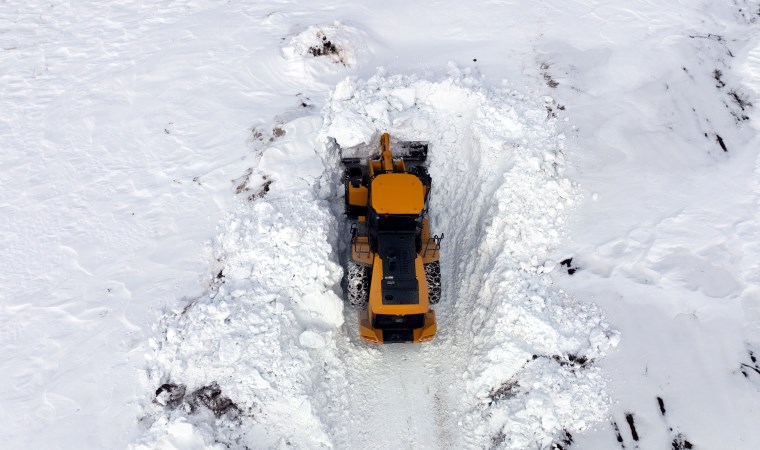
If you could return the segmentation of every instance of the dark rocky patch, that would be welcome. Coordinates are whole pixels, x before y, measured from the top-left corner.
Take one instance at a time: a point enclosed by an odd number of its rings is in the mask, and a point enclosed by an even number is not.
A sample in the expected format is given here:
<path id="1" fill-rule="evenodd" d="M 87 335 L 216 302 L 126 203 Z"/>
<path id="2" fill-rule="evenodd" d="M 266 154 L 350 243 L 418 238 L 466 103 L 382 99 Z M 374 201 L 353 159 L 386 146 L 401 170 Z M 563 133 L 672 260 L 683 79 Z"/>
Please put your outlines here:
<path id="1" fill-rule="evenodd" d="M 500 430 L 500 432 L 491 438 L 491 443 L 490 448 L 492 449 L 496 449 L 506 441 L 506 436 L 504 432 Z"/>
<path id="2" fill-rule="evenodd" d="M 553 355 L 552 358 L 556 361 L 562 366 L 569 366 L 574 367 L 583 368 L 593 363 L 593 359 L 589 359 L 589 358 L 585 356 L 572 354 L 569 354 L 565 356 Z"/>
<path id="3" fill-rule="evenodd" d="M 155 396 L 154 401 L 161 405 L 172 409 L 180 406 L 184 398 L 186 391 L 186 386 L 182 384 L 166 383 L 160 386 L 155 392 Z"/>
<path id="4" fill-rule="evenodd" d="M 722 88 L 726 86 L 725 82 L 722 79 L 722 73 L 719 69 L 715 69 L 713 72 L 713 77 L 716 81 L 716 86 L 718 89 Z"/>
<path id="5" fill-rule="evenodd" d="M 638 441 L 639 440 L 639 436 L 635 427 L 634 417 L 632 413 L 626 413 L 626 420 L 629 426 L 633 440 Z"/>
<path id="6" fill-rule="evenodd" d="M 663 399 L 661 397 L 657 397 L 657 400 L 661 414 L 664 416 L 665 416 L 666 412 Z"/>
<path id="7" fill-rule="evenodd" d="M 545 81 L 546 79 L 547 85 L 551 88 L 555 88 L 560 85 L 557 81 L 553 80 L 550 74 L 546 73 L 542 75 Z"/>
<path id="8" fill-rule="evenodd" d="M 617 424 L 614 420 L 612 423 L 616 435 L 616 439 L 619 444 L 620 444 L 621 448 L 625 449 L 624 441 Z"/>
<path id="9" fill-rule="evenodd" d="M 679 450 L 692 449 L 694 445 L 686 439 L 683 434 L 679 433 L 673 440 L 671 446 L 672 444 L 672 450 Z"/>
<path id="10" fill-rule="evenodd" d="M 564 105 L 559 104 L 555 104 L 553 101 L 551 104 L 544 105 L 547 111 L 547 118 L 556 118 L 557 116 L 557 112 L 555 111 L 563 111 L 566 109 Z"/>
<path id="11" fill-rule="evenodd" d="M 512 378 L 500 386 L 489 394 L 492 401 L 498 401 L 512 398 L 518 394 L 520 386 L 518 381 L 516 379 Z"/>
<path id="12" fill-rule="evenodd" d="M 262 187 L 255 193 L 250 195 L 248 198 L 248 200 L 252 201 L 263 198 L 269 191 L 272 183 L 272 180 L 268 180 L 266 176 L 263 176 L 264 180 L 266 180 Z"/>
<path id="13" fill-rule="evenodd" d="M 760 368 L 756 367 L 758 366 L 753 366 L 743 363 L 742 362 L 741 366 L 749 369 L 752 370 L 757 373 L 760 374 Z"/>
<path id="14" fill-rule="evenodd" d="M 752 103 L 742 94 L 741 94 L 735 90 L 728 91 L 728 93 L 735 103 L 739 106 L 742 111 L 744 111 L 749 108 L 752 107 Z"/>
<path id="15" fill-rule="evenodd" d="M 282 128 L 278 126 L 275 126 L 272 131 L 272 137 L 270 138 L 270 142 L 272 142 L 276 139 L 285 135 L 286 131 Z"/>
<path id="16" fill-rule="evenodd" d="M 213 412 L 216 416 L 220 416 L 224 414 L 229 414 L 234 416 L 238 415 L 240 410 L 234 402 L 229 398 L 222 395 L 221 389 L 215 381 L 210 384 L 202 387 L 195 391 L 193 394 L 195 402 L 201 404 Z"/>
<path id="17" fill-rule="evenodd" d="M 187 395 L 187 389 L 184 384 L 164 383 L 155 392 L 155 396 L 154 401 L 168 409 L 176 409 L 181 408 L 189 413 L 197 412 L 202 406 L 212 412 L 218 417 L 224 415 L 235 418 L 239 415 L 240 410 L 236 404 L 229 398 L 223 395 L 221 389 L 215 381 L 210 384 L 202 387 Z"/>
<path id="18" fill-rule="evenodd" d="M 251 177 L 253 173 L 253 169 L 249 168 L 244 175 L 232 181 L 236 184 L 235 191 L 236 194 L 247 193 L 252 190 L 251 183 Z M 248 200 L 253 201 L 264 197 L 269 192 L 272 182 L 267 175 L 262 175 L 261 179 L 263 183 L 256 192 L 248 195 Z"/>
<path id="19" fill-rule="evenodd" d="M 317 45 L 309 47 L 307 51 L 310 54 L 315 57 L 326 56 L 334 56 L 336 60 L 345 66 L 346 62 L 344 61 L 341 49 L 329 40 L 321 32 L 316 35 L 321 38 L 321 43 Z"/>
<path id="20" fill-rule="evenodd" d="M 577 266 L 572 264 L 573 258 L 571 257 L 560 262 L 560 265 L 565 268 L 568 274 L 572 275 L 578 270 Z"/>
<path id="21" fill-rule="evenodd" d="M 573 437 L 567 430 L 563 430 L 563 434 L 560 438 L 558 442 L 553 443 L 550 447 L 550 449 L 555 450 L 564 450 L 569 449 L 573 442 Z"/>
<path id="22" fill-rule="evenodd" d="M 560 84 L 554 80 L 553 79 L 551 75 L 547 72 L 551 65 L 545 62 L 540 64 L 540 68 L 543 77 L 546 82 L 547 86 L 551 88 L 555 88 Z"/>
<path id="23" fill-rule="evenodd" d="M 256 127 L 251 128 L 252 137 L 254 140 L 263 141 L 264 137 L 263 132 Z"/>
<path id="24" fill-rule="evenodd" d="M 723 139 L 720 135 L 716 134 L 716 141 L 722 149 L 724 152 L 728 152 L 728 150 Z"/>
<path id="25" fill-rule="evenodd" d="M 253 168 L 248 168 L 245 173 L 237 179 L 231 181 L 237 185 L 235 189 L 235 194 L 239 194 L 249 189 L 248 187 L 248 183 L 253 172 Z"/>

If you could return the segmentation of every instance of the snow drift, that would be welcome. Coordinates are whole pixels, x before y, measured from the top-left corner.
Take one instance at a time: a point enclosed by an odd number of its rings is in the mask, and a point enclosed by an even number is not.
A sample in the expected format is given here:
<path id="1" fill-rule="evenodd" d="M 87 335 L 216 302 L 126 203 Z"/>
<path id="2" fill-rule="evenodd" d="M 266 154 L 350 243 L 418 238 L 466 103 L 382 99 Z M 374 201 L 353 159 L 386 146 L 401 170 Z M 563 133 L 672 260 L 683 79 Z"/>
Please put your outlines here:
<path id="1" fill-rule="evenodd" d="M 255 172 L 250 170 L 236 190 L 242 195 L 238 209 L 225 220 L 215 244 L 214 275 L 207 294 L 190 302 L 180 311 L 168 315 L 163 324 L 163 337 L 151 343 L 155 351 L 150 368 L 148 384 L 159 388 L 155 402 L 149 405 L 145 421 L 150 427 L 135 448 L 188 448 L 188 443 L 202 447 L 257 448 L 290 445 L 300 448 L 330 447 L 330 431 L 324 427 L 314 402 L 320 402 L 320 384 L 324 383 L 323 371 L 337 364 L 334 334 L 343 321 L 339 285 L 342 272 L 334 256 L 335 220 L 321 196 L 320 179 L 325 170 L 319 157 L 313 151 L 318 119 L 306 117 L 282 126 L 280 139 L 269 145 Z M 217 408 L 214 402 L 198 400 L 198 392 L 211 386 L 218 389 L 212 400 L 227 399 L 223 408 Z"/>

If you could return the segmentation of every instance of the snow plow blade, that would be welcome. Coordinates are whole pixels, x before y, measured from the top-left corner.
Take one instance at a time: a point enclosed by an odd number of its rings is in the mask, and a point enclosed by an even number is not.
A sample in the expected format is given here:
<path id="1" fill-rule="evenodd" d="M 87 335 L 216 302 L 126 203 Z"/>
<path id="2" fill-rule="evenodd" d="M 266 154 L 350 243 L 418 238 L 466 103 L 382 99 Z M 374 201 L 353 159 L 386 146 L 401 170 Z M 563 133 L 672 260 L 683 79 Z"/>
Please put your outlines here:
<path id="1" fill-rule="evenodd" d="M 332 145 L 339 149 L 341 157 L 341 161 L 346 167 L 364 164 L 371 158 L 379 156 L 378 148 L 380 147 L 380 136 L 375 136 L 368 144 L 364 144 L 348 147 L 341 147 L 333 140 Z M 429 143 L 425 141 L 401 141 L 389 140 L 390 150 L 394 157 L 402 158 L 409 165 L 414 165 L 426 162 L 429 150 Z"/>

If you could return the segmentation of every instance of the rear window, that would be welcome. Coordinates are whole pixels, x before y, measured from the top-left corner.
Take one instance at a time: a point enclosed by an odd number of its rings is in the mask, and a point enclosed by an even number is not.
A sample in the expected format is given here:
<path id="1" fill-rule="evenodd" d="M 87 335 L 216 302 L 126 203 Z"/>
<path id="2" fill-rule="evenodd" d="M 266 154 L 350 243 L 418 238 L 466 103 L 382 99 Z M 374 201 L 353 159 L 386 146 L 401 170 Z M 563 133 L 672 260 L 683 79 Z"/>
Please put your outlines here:
<path id="1" fill-rule="evenodd" d="M 374 327 L 380 329 L 414 329 L 423 327 L 424 323 L 424 314 L 393 315 L 381 314 L 377 314 L 375 317 Z"/>
<path id="2" fill-rule="evenodd" d="M 378 216 L 379 223 L 378 228 L 379 232 L 383 233 L 386 232 L 414 232 L 416 229 L 416 222 L 417 216 L 396 215 Z"/>

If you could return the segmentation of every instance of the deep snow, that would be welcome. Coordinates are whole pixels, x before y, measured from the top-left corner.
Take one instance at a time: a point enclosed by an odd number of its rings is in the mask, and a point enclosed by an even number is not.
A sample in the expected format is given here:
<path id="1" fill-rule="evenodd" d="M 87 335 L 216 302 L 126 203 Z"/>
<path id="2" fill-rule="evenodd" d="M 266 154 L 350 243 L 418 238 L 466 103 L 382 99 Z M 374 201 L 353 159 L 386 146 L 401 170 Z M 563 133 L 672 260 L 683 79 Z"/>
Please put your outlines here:
<path id="1" fill-rule="evenodd" d="M 204 0 L 161 2 L 2 3 L 0 66 L 0 204 L 5 250 L 0 258 L 1 439 L 5 448 L 202 448 L 207 447 L 544 448 L 554 443 L 567 448 L 757 448 L 760 324 L 758 197 L 760 190 L 756 105 L 760 96 L 760 5 L 753 1 L 674 3 L 580 1 L 559 5 L 502 2 L 414 4 L 392 1 L 371 9 L 357 4 L 240 3 Z M 372 348 L 357 341 L 354 309 L 342 303 L 341 279 L 346 240 L 337 157 L 328 137 L 354 144 L 384 129 L 403 138 L 430 139 L 434 228 L 446 234 L 443 251 L 444 298 L 437 308 L 441 334 L 430 345 Z"/>

